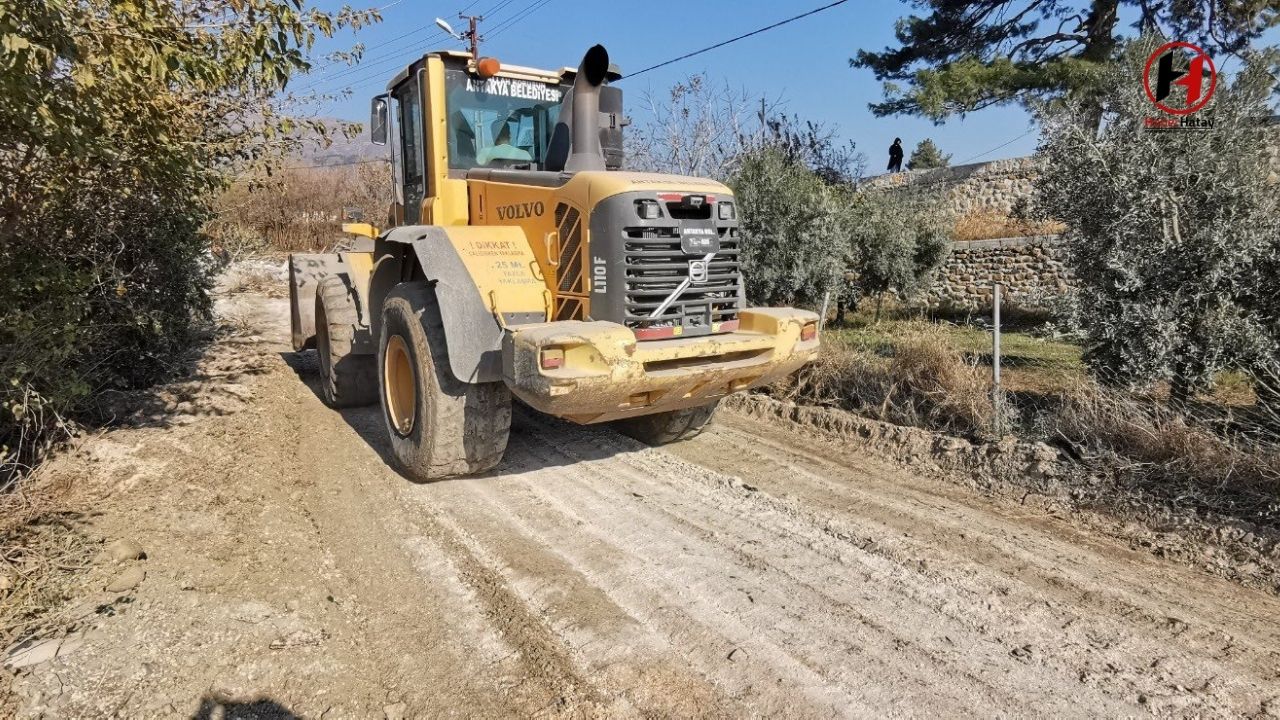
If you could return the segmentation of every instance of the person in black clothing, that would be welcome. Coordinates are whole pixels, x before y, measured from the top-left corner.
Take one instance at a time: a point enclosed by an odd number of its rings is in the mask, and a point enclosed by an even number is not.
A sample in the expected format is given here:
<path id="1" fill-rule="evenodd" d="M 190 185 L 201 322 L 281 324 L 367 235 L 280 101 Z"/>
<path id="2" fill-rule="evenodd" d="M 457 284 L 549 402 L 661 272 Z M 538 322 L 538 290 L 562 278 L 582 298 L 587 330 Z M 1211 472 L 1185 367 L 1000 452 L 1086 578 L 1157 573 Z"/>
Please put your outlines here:
<path id="1" fill-rule="evenodd" d="M 902 147 L 900 138 L 895 138 L 889 149 L 889 162 L 887 170 L 890 172 L 901 172 L 904 153 Z"/>

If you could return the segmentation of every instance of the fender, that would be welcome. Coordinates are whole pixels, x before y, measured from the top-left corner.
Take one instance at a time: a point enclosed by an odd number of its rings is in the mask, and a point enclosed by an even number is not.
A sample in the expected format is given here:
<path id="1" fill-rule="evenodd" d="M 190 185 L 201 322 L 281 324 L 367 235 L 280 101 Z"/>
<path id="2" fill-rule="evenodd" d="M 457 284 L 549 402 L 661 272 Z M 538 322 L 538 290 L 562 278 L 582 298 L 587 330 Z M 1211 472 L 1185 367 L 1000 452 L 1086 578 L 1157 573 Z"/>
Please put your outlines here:
<path id="1" fill-rule="evenodd" d="M 380 235 L 376 254 L 379 266 L 396 245 L 410 247 L 423 276 L 433 284 L 443 324 L 451 371 L 462 382 L 475 383 L 498 382 L 503 378 L 502 343 L 507 328 L 548 321 L 552 300 L 523 229 L 516 226 L 419 226 L 396 227 Z M 375 280 L 370 289 L 378 308 L 392 286 Z M 402 267 L 400 279 L 410 279 Z"/>

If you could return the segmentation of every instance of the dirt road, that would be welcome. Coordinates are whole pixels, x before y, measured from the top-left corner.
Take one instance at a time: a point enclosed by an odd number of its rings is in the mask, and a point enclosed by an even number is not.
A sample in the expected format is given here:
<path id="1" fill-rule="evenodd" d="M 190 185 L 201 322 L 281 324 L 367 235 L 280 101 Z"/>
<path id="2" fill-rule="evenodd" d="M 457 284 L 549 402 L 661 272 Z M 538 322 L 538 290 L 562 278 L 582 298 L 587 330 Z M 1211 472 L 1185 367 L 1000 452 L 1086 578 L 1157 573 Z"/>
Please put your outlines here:
<path id="1" fill-rule="evenodd" d="M 606 428 L 577 427 L 535 417 L 517 417 L 505 462 L 490 476 L 415 486 L 388 468 L 378 410 L 331 411 L 316 396 L 314 360 L 287 353 L 285 301 L 240 294 L 222 307 L 247 334 L 216 345 L 190 382 L 163 392 L 155 421 L 108 433 L 55 465 L 104 497 L 91 531 L 107 540 L 130 538 L 146 548 L 145 581 L 124 594 L 98 591 L 124 566 L 98 563 L 80 613 L 93 628 L 66 655 L 28 669 L 14 681 L 20 716 L 71 717 L 785 716 L 1280 716 L 1280 601 L 1092 535 L 1062 519 L 935 480 L 789 428 L 726 413 L 698 440 L 662 449 L 648 449 Z"/>

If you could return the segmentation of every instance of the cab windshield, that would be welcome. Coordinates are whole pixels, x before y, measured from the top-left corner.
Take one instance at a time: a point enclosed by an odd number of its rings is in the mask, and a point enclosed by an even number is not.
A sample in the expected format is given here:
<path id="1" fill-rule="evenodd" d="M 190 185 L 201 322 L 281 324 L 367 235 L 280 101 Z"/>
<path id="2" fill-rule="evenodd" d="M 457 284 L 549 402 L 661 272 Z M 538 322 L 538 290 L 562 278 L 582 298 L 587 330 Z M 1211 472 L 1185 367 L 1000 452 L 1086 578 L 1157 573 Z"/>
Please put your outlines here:
<path id="1" fill-rule="evenodd" d="M 501 77 L 480 79 L 460 69 L 446 69 L 449 165 L 451 169 L 494 168 L 542 169 L 561 103 L 571 86 Z"/>

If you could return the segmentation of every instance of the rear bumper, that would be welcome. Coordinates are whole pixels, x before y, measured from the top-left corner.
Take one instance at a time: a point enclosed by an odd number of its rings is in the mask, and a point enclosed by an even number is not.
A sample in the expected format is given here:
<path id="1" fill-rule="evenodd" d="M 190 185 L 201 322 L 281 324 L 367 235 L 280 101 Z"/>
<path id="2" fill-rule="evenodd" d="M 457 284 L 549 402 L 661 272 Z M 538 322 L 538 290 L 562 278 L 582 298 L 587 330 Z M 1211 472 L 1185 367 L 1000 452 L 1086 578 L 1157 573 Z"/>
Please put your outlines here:
<path id="1" fill-rule="evenodd" d="M 567 321 L 526 325 L 508 329 L 503 342 L 504 381 L 519 399 L 543 412 L 581 423 L 593 423 L 707 404 L 729 394 L 766 384 L 792 373 L 816 356 L 820 340 L 801 341 L 801 327 L 818 319 L 815 313 L 789 308 L 755 308 L 742 311 L 740 329 L 736 332 L 707 336 L 638 342 L 630 330 L 616 323 Z M 559 369 L 543 370 L 539 359 L 544 348 L 564 350 L 564 363 Z"/>

